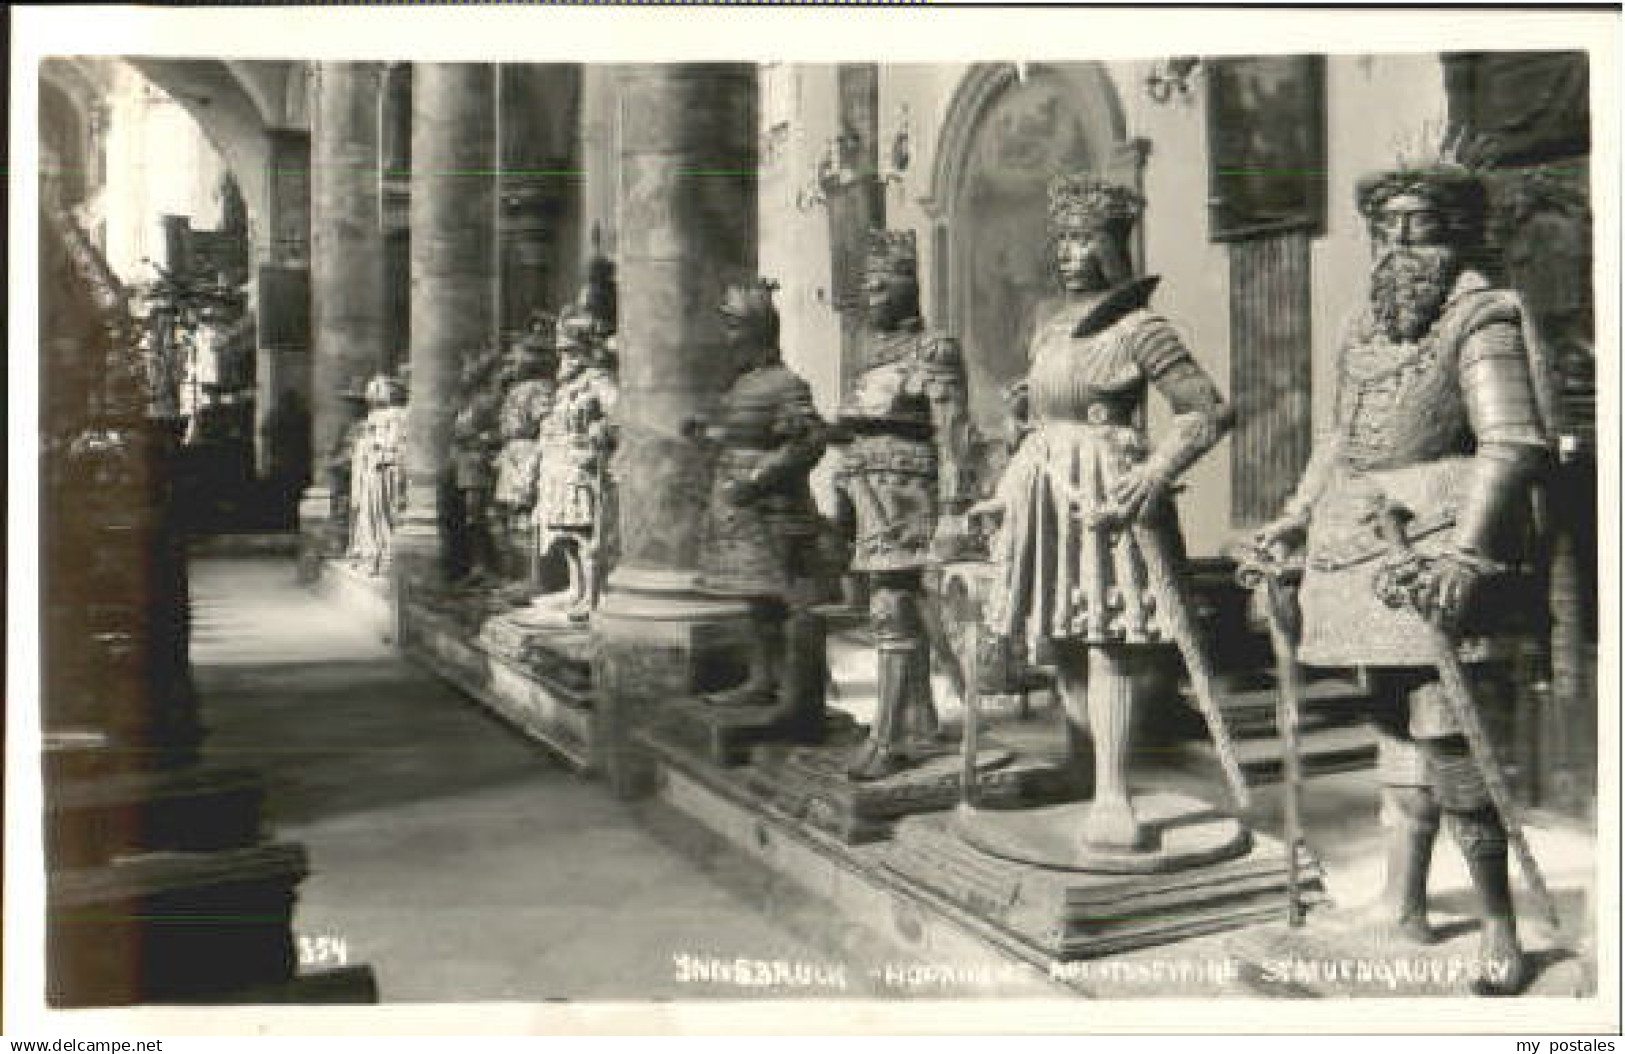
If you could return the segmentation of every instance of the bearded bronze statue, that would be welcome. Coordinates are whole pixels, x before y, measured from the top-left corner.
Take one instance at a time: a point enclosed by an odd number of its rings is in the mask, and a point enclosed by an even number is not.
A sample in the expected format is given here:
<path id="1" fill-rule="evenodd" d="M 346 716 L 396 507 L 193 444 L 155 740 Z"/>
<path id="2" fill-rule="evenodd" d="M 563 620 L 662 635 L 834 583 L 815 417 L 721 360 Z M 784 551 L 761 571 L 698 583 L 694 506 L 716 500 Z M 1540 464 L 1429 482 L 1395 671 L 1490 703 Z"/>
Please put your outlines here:
<path id="1" fill-rule="evenodd" d="M 1318 440 L 1309 466 L 1280 518 L 1258 531 L 1256 542 L 1275 548 L 1304 545 L 1299 659 L 1309 666 L 1358 667 L 1368 671 L 1379 738 L 1382 811 L 1389 840 L 1382 920 L 1391 932 L 1423 944 L 1434 939 L 1426 916 L 1426 883 L 1441 815 L 1448 820 L 1481 901 L 1483 962 L 1497 966 L 1474 984 L 1482 994 L 1511 994 L 1527 983 L 1509 882 L 1507 834 L 1450 706 L 1423 618 L 1450 629 L 1464 663 L 1483 689 L 1506 674 L 1496 661 L 1519 628 L 1504 616 L 1539 606 L 1516 598 L 1518 575 L 1501 574 L 1515 561 L 1529 482 L 1547 456 L 1550 406 L 1545 370 L 1516 294 L 1494 287 L 1478 265 L 1484 246 L 1486 189 L 1479 177 L 1457 166 L 1386 172 L 1360 181 L 1356 198 L 1373 246 L 1368 297 L 1353 314 L 1339 348 L 1334 422 Z M 1427 566 L 1415 608 L 1390 607 L 1377 588 L 1394 554 L 1391 534 L 1404 521 L 1404 545 Z"/>

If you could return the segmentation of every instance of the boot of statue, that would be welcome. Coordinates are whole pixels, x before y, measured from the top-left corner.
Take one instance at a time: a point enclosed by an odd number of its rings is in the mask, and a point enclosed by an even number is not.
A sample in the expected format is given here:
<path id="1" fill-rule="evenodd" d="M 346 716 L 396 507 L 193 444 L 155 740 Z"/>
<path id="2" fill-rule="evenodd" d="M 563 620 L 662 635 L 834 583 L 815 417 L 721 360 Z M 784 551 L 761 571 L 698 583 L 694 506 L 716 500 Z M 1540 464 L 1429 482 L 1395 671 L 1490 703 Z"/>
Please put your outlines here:
<path id="1" fill-rule="evenodd" d="M 1430 787 L 1386 786 L 1382 790 L 1382 819 L 1386 843 L 1386 864 L 1384 888 L 1378 907 L 1378 925 L 1394 937 L 1418 944 L 1432 944 L 1436 938 L 1427 918 L 1427 883 L 1440 821 L 1440 807 Z"/>
<path id="2" fill-rule="evenodd" d="M 1482 996 L 1509 996 L 1519 994 L 1531 979 L 1529 963 L 1522 950 L 1517 932 L 1515 908 L 1509 875 L 1506 831 L 1492 807 L 1485 806 L 1471 812 L 1451 812 L 1448 817 L 1452 833 L 1463 855 L 1479 902 L 1481 923 L 1479 966 L 1482 972 L 1470 985 L 1474 994 Z"/>

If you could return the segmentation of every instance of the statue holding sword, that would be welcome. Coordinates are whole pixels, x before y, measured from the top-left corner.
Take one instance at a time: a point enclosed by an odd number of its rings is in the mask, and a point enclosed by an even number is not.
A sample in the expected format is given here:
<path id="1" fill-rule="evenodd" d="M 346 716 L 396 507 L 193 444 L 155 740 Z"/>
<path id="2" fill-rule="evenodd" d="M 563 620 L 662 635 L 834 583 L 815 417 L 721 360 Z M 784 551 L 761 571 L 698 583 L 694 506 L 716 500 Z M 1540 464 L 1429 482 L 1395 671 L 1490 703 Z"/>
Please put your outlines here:
<path id="1" fill-rule="evenodd" d="M 1515 594 L 1523 580 L 1515 572 L 1530 485 L 1547 457 L 1552 426 L 1547 371 L 1516 294 L 1494 287 L 1482 271 L 1487 190 L 1475 173 L 1449 162 L 1379 173 L 1359 182 L 1356 197 L 1374 247 L 1368 297 L 1354 314 L 1339 345 L 1333 426 L 1318 439 L 1304 477 L 1279 518 L 1257 531 L 1253 543 L 1268 552 L 1304 548 L 1298 660 L 1309 666 L 1362 668 L 1369 673 L 1378 738 L 1383 817 L 1389 844 L 1382 910 L 1386 924 L 1405 939 L 1430 942 L 1425 893 L 1433 846 L 1442 815 L 1462 852 L 1479 898 L 1482 921 L 1480 994 L 1513 995 L 1527 983 L 1528 968 L 1518 938 L 1508 867 L 1509 840 L 1544 907 L 1550 909 L 1472 699 L 1505 673 L 1498 663 L 1521 628 L 1508 619 L 1537 606 Z"/>
<path id="2" fill-rule="evenodd" d="M 1093 746 L 1095 790 L 1078 839 L 1083 847 L 1117 854 L 1154 852 L 1155 830 L 1138 818 L 1126 774 L 1137 670 L 1157 645 L 1174 643 L 1182 655 L 1237 803 L 1246 803 L 1246 788 L 1213 696 L 1208 669 L 1176 576 L 1182 548 L 1169 490 L 1181 474 L 1212 447 L 1231 425 L 1232 411 L 1170 323 L 1147 306 L 1158 279 L 1132 276 L 1128 250 L 1130 234 L 1144 204 L 1132 189 L 1087 175 L 1066 175 L 1050 185 L 1049 220 L 1062 299 L 1039 318 L 1023 388 L 1027 430 L 990 499 L 971 509 L 971 517 L 1000 520 L 990 553 L 998 571 L 984 615 L 991 633 L 1033 653 L 1044 647 L 1053 654 L 1068 722 L 1081 749 L 1085 729 Z M 1143 422 L 1148 391 L 1154 387 L 1173 412 L 1171 427 L 1153 444 Z M 967 715 L 969 738 L 974 737 L 974 712 Z"/>

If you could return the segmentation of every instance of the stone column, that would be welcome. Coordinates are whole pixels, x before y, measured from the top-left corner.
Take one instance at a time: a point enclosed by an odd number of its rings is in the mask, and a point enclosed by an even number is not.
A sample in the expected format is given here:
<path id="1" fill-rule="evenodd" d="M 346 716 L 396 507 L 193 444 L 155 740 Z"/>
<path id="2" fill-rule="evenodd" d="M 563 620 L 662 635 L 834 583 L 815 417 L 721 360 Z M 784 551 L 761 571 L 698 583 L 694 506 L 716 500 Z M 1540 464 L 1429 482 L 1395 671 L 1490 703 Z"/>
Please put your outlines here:
<path id="1" fill-rule="evenodd" d="M 841 347 L 840 386 L 844 393 L 864 367 L 866 334 L 863 310 L 862 282 L 868 229 L 886 227 L 885 188 L 879 174 L 879 66 L 873 63 L 842 63 L 836 70 L 838 103 L 837 171 L 824 187 L 828 210 L 831 249 L 832 301 L 841 318 Z"/>
<path id="2" fill-rule="evenodd" d="M 533 309 L 557 311 L 573 294 L 581 279 L 574 227 L 580 181 L 574 174 L 575 133 L 579 109 L 580 67 L 562 64 L 508 64 L 500 67 L 498 88 L 499 160 L 499 246 L 498 323 L 505 340 L 518 336 Z"/>
<path id="3" fill-rule="evenodd" d="M 618 78 L 620 141 L 616 211 L 618 219 L 620 398 L 617 412 L 620 440 L 614 471 L 619 489 L 620 564 L 609 579 L 609 591 L 595 619 L 604 754 L 599 760 L 623 795 L 643 790 L 644 769 L 630 735 L 652 707 L 707 687 L 708 676 L 725 677 L 741 610 L 695 593 L 702 514 L 709 468 L 697 445 L 679 434 L 684 421 L 710 407 L 729 377 L 717 310 L 726 283 L 754 273 L 756 254 L 755 123 L 756 69 L 748 64 L 650 64 L 621 67 Z"/>
<path id="4" fill-rule="evenodd" d="M 596 229 L 598 240 L 597 250 L 614 259 L 618 251 L 618 231 L 616 190 L 619 161 L 618 153 L 616 67 L 600 63 L 586 65 L 581 72 L 581 101 L 576 150 L 577 162 L 581 170 L 579 191 L 582 222 L 577 234 L 581 259 L 590 258 L 596 247 L 591 242 Z"/>
<path id="5" fill-rule="evenodd" d="M 410 240 L 409 205 L 412 156 L 412 63 L 391 63 L 384 72 L 378 119 L 380 131 L 378 209 L 382 241 L 385 315 L 385 349 L 393 368 L 403 363 L 410 347 Z"/>
<path id="6" fill-rule="evenodd" d="M 272 426 L 293 405 L 309 409 L 311 372 L 311 319 L 310 314 L 311 144 L 309 132 L 279 129 L 268 133 L 270 149 L 267 178 L 267 216 L 263 226 L 270 236 L 261 240 L 255 295 L 258 315 L 256 329 L 256 406 L 255 435 L 263 439 L 257 446 L 257 472 L 262 478 L 304 483 L 287 495 L 296 503 L 303 489 L 320 475 L 323 452 L 311 451 L 308 420 L 302 442 Z"/>
<path id="7" fill-rule="evenodd" d="M 447 504 L 451 425 L 458 399 L 459 365 L 465 353 L 478 347 L 493 333 L 494 313 L 495 68 L 483 64 L 421 63 L 414 68 L 412 102 L 412 171 L 410 192 L 411 368 L 405 459 L 407 506 L 395 535 L 395 558 L 403 585 L 415 587 L 439 583 L 443 572 L 442 520 Z"/>
<path id="8" fill-rule="evenodd" d="M 347 409 L 338 394 L 358 378 L 362 379 L 386 367 L 381 236 L 377 221 L 378 120 L 377 113 L 381 71 L 376 63 L 324 62 L 318 66 L 312 119 L 311 234 L 310 284 L 314 351 L 310 387 L 313 456 L 319 459 L 328 456 L 348 423 Z M 301 505 L 302 531 L 316 529 L 331 513 L 332 496 L 325 479 L 317 475 Z"/>

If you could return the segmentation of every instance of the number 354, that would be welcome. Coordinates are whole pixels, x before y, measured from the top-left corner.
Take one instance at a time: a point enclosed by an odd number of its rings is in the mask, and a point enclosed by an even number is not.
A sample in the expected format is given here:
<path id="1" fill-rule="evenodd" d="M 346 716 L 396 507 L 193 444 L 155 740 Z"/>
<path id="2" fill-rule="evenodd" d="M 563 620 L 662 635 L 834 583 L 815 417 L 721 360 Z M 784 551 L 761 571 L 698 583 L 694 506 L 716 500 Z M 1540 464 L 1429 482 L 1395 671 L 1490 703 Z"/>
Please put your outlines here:
<path id="1" fill-rule="evenodd" d="M 329 935 L 306 936 L 302 935 L 297 937 L 297 949 L 299 965 L 307 967 L 322 966 L 342 966 L 348 963 L 348 950 L 347 941 L 341 937 Z"/>

